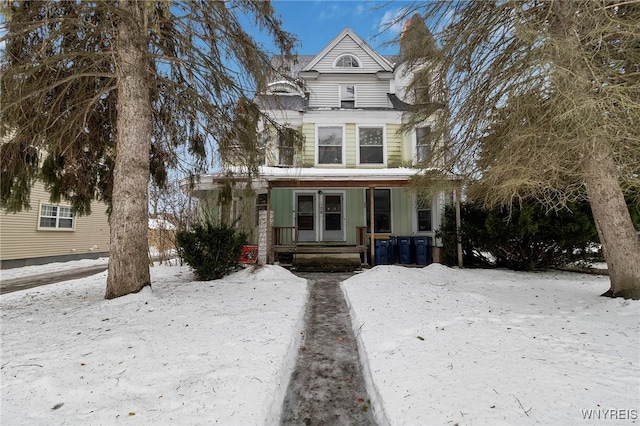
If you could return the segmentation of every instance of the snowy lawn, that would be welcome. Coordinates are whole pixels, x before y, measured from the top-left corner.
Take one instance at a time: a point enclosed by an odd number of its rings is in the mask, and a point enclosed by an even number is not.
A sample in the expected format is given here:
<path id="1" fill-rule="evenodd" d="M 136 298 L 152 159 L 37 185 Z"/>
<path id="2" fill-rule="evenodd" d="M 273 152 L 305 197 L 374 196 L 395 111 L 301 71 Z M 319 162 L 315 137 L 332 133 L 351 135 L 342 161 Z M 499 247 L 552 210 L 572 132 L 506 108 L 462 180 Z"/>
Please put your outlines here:
<path id="1" fill-rule="evenodd" d="M 599 297 L 609 286 L 608 277 L 568 273 L 520 273 L 501 270 L 458 270 L 435 264 L 422 269 L 409 269 L 396 266 L 379 266 L 342 283 L 365 364 L 365 375 L 376 416 L 380 424 L 402 425 L 535 424 L 637 424 L 640 406 L 640 302 Z"/>
<path id="2" fill-rule="evenodd" d="M 277 266 L 269 266 L 253 272 L 248 269 L 218 281 L 194 282 L 189 268 L 159 266 L 151 269 L 153 289 L 108 301 L 104 299 L 106 272 L 87 278 L 7 294 L 0 297 L 2 328 L 1 371 L 1 424 L 6 425 L 91 425 L 138 424 L 175 425 L 189 424 L 258 425 L 277 421 L 300 342 L 307 291 L 306 281 Z"/>

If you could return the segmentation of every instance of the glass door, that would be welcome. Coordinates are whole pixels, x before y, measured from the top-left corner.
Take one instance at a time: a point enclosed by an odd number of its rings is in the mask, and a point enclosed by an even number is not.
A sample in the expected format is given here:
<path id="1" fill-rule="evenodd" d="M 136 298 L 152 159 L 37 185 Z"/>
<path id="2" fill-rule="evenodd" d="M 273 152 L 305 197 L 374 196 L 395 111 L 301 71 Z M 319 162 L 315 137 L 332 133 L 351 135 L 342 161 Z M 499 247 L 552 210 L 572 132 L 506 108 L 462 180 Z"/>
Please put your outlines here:
<path id="1" fill-rule="evenodd" d="M 299 233 L 298 237 L 299 241 L 317 241 L 315 224 L 316 220 L 316 198 L 314 193 L 304 194 L 296 194 L 296 225 L 298 228 Z"/>
<path id="2" fill-rule="evenodd" d="M 342 194 L 323 194 L 323 241 L 345 241 L 344 228 L 343 197 Z"/>

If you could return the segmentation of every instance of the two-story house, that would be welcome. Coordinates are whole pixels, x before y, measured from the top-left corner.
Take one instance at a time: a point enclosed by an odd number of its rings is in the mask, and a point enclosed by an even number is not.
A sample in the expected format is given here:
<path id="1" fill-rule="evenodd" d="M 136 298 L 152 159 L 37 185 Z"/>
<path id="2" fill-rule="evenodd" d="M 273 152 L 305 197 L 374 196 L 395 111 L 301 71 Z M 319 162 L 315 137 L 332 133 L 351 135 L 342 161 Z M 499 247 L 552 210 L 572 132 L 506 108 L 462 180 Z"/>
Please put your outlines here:
<path id="1" fill-rule="evenodd" d="M 315 56 L 298 56 L 296 61 L 288 64 L 276 63 L 282 58 L 274 58 L 275 65 L 287 70 L 288 78 L 275 79 L 257 99 L 262 109 L 280 125 L 301 132 L 304 138 L 303 146 L 295 146 L 287 132 L 266 126 L 262 129 L 265 153 L 259 179 L 252 182 L 253 191 L 242 191 L 242 175 L 238 174 L 233 197 L 222 207 L 216 194 L 225 180 L 222 173 L 202 176 L 194 192 L 220 220 L 238 225 L 248 231 L 255 244 L 260 238 L 258 214 L 262 209 L 269 225 L 263 232 L 260 250 L 272 261 L 282 253 L 293 250 L 297 253 L 334 253 L 347 252 L 372 254 L 378 239 L 392 237 L 430 237 L 429 244 L 437 245 L 434 233 L 441 223 L 444 194 L 424 199 L 410 186 L 410 179 L 420 170 L 414 166 L 429 156 L 432 141 L 429 137 L 432 122 L 426 121 L 408 131 L 403 128 L 408 98 L 405 89 L 409 77 L 405 67 L 397 58 L 381 56 L 348 27 Z"/>

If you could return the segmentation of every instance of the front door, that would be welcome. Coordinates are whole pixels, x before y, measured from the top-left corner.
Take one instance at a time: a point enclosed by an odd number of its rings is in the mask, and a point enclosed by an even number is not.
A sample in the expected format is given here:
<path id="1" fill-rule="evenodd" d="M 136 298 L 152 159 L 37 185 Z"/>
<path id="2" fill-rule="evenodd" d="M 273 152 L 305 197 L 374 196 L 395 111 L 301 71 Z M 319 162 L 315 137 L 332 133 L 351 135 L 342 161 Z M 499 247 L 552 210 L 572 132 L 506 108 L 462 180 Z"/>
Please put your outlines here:
<path id="1" fill-rule="evenodd" d="M 296 193 L 296 225 L 298 228 L 299 233 L 298 238 L 299 241 L 317 241 L 316 224 L 316 193 Z"/>
<path id="2" fill-rule="evenodd" d="M 343 193 L 325 193 L 322 198 L 322 206 L 323 220 L 322 237 L 323 241 L 345 241 L 344 226 L 343 201 Z"/>

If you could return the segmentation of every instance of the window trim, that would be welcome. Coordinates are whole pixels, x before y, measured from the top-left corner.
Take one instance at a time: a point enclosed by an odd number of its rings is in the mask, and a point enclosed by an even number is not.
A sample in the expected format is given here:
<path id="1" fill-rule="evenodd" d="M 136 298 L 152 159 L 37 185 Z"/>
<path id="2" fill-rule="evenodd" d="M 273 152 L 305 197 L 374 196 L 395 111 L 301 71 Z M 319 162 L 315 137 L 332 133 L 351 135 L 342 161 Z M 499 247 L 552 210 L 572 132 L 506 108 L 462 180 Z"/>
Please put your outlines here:
<path id="1" fill-rule="evenodd" d="M 356 162 L 358 166 L 381 167 L 386 167 L 387 163 L 387 133 L 386 124 L 380 125 L 370 125 L 362 124 L 356 126 Z M 362 163 L 360 149 L 361 151 L 360 140 L 360 128 L 378 128 L 382 129 L 382 163 Z"/>
<path id="2" fill-rule="evenodd" d="M 342 109 L 356 109 L 358 105 L 357 104 L 357 84 L 353 83 L 341 83 L 339 84 L 338 85 L 338 107 Z M 342 89 L 343 87 L 347 87 L 349 86 L 353 86 L 353 92 L 354 90 L 353 99 L 353 107 L 343 107 L 342 102 L 343 102 L 342 93 Z M 350 99 L 346 99 L 348 100 L 344 100 L 345 102 L 350 101 Z"/>
<path id="3" fill-rule="evenodd" d="M 345 167 L 346 163 L 346 127 L 344 124 L 326 125 L 316 125 L 315 132 L 315 165 L 323 167 Z M 319 129 L 322 128 L 342 128 L 341 155 L 342 163 L 321 163 L 320 160 Z"/>
<path id="4" fill-rule="evenodd" d="M 334 60 L 333 64 L 333 68 L 336 69 L 350 70 L 353 69 L 359 70 L 362 69 L 362 62 L 359 57 L 354 54 L 350 53 L 345 53 L 340 55 Z M 346 58 L 349 57 L 353 59 L 357 64 L 356 66 L 350 65 L 352 66 L 339 66 L 338 64 L 342 59 Z"/>
<path id="5" fill-rule="evenodd" d="M 76 218 L 72 210 L 70 205 L 64 204 L 56 204 L 48 202 L 40 201 L 38 209 L 37 224 L 37 231 L 70 232 L 75 231 L 76 223 Z M 52 218 L 55 216 L 42 215 L 42 208 L 46 206 L 56 207 L 56 227 L 41 226 L 41 218 Z M 70 218 L 72 221 L 72 226 L 69 228 L 63 228 L 59 226 L 59 219 L 69 219 L 69 217 L 60 217 L 60 207 L 64 208 L 69 209 L 70 214 Z"/>

